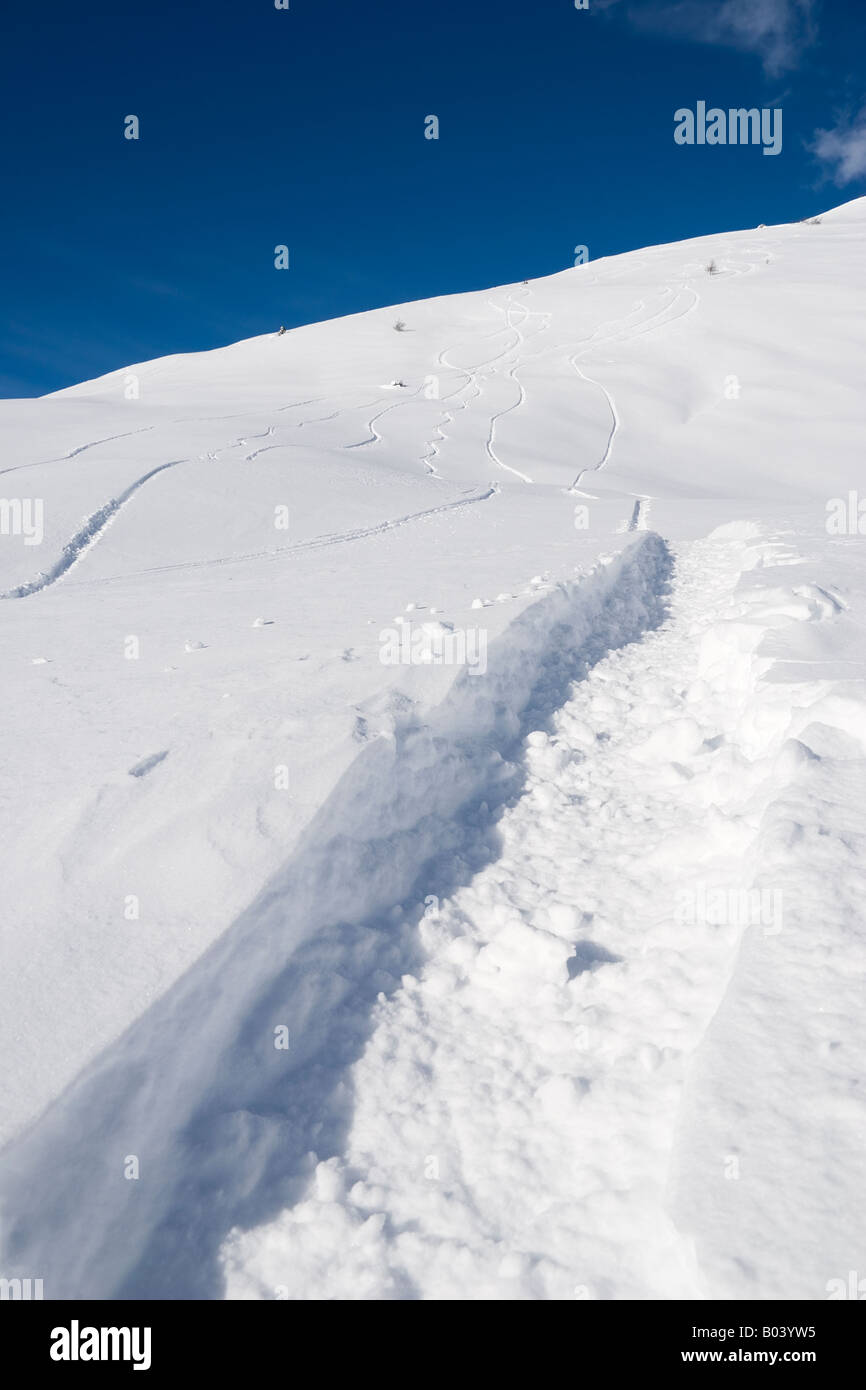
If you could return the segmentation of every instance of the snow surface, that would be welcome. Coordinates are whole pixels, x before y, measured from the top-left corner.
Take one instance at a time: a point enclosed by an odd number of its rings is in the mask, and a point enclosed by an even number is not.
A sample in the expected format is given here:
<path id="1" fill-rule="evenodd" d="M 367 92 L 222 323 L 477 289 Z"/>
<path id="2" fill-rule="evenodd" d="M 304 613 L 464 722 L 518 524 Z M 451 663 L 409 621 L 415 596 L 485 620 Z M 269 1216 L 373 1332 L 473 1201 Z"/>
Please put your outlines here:
<path id="1" fill-rule="evenodd" d="M 827 1298 L 828 1282 L 865 1266 L 866 1216 L 860 1194 L 866 1052 L 864 533 L 829 534 L 827 505 L 863 486 L 866 198 L 806 223 L 703 238 L 588 264 L 536 282 L 417 303 L 132 367 L 40 400 L 0 402 L 2 498 L 44 508 L 41 545 L 0 509 L 0 604 L 5 706 L 0 812 L 4 853 L 0 1001 L 0 1274 L 44 1279 L 46 1296 L 400 1299 Z"/>

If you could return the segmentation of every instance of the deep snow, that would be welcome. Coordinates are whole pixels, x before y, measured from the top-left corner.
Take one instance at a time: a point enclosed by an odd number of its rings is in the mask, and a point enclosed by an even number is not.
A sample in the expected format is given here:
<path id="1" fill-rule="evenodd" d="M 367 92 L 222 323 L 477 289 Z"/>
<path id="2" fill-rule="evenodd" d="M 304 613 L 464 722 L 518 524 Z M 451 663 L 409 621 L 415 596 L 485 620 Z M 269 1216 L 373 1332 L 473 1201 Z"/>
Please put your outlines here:
<path id="1" fill-rule="evenodd" d="M 9 506 L 0 540 L 5 710 L 0 810 L 4 845 L 0 1273 L 45 1279 L 46 1297 L 435 1298 L 826 1298 L 828 1282 L 863 1266 L 866 1222 L 857 1190 L 864 1121 L 864 606 L 866 572 L 854 498 L 862 473 L 866 199 L 804 224 L 727 234 L 598 261 L 531 284 L 414 304 L 129 368 L 37 402 L 2 402 L 4 498 L 44 506 L 42 545 L 26 544 Z M 846 535 L 827 531 L 835 499 L 847 509 Z"/>

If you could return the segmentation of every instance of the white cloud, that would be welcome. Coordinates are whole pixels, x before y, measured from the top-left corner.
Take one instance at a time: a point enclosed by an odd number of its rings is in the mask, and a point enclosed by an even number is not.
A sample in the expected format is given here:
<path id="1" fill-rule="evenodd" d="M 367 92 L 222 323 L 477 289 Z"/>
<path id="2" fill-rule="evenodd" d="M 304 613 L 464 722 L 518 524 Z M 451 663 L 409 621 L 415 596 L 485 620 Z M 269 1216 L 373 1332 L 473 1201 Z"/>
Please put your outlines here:
<path id="1" fill-rule="evenodd" d="M 866 108 L 852 121 L 841 123 L 831 130 L 818 129 L 811 150 L 826 167 L 829 175 L 839 187 L 866 176 Z"/>
<path id="2" fill-rule="evenodd" d="M 708 0 L 596 0 L 596 8 L 621 14 L 637 29 L 654 33 L 661 32 L 702 43 L 725 46 L 759 55 L 768 75 L 774 76 L 798 66 L 803 51 L 814 39 L 816 29 L 815 18 L 818 0 L 720 0 L 719 4 Z"/>

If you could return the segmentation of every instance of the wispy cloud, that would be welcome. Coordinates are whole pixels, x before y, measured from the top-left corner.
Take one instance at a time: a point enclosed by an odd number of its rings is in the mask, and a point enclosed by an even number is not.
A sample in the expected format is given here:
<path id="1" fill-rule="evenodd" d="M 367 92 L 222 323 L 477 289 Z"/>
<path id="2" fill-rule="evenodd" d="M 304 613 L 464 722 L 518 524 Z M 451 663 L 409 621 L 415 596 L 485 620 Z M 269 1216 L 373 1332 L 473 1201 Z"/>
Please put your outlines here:
<path id="1" fill-rule="evenodd" d="M 824 164 L 827 174 L 839 187 L 866 177 L 866 106 L 855 118 L 840 122 L 831 130 L 818 129 L 810 147 L 813 154 Z"/>
<path id="2" fill-rule="evenodd" d="M 707 44 L 725 46 L 759 55 L 768 76 L 774 77 L 798 66 L 804 51 L 815 38 L 818 0 L 710 0 L 596 0 L 596 8 L 623 17 L 636 28 L 648 33 L 666 33 L 673 37 Z"/>

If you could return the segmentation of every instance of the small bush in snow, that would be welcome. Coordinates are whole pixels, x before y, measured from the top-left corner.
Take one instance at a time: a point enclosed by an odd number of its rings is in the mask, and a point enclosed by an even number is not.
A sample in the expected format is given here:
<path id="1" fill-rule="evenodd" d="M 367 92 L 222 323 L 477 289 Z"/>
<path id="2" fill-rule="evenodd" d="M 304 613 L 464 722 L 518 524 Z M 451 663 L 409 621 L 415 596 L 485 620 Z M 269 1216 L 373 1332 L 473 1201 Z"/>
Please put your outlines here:
<path id="1" fill-rule="evenodd" d="M 711 260 L 707 265 L 705 269 L 708 274 L 713 275 L 719 273 L 717 265 L 715 260 Z"/>
<path id="2" fill-rule="evenodd" d="M 406 331 L 406 324 L 402 319 L 398 319 L 393 326 L 396 331 L 401 332 Z"/>

